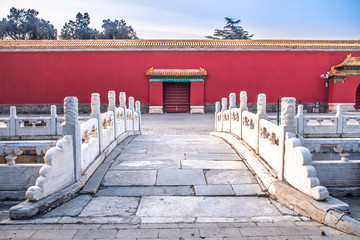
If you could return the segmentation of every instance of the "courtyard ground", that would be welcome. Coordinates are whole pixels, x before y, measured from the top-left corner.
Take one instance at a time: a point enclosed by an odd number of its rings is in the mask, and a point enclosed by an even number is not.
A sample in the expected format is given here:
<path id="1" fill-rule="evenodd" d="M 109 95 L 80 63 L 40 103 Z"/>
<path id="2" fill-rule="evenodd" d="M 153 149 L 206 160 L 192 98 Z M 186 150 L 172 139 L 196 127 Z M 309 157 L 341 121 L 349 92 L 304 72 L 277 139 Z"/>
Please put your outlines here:
<path id="1" fill-rule="evenodd" d="M 98 178 L 90 181 L 76 198 L 42 215 L 29 220 L 13 221 L 6 219 L 8 206 L 0 208 L 2 220 L 0 227 L 0 239 L 129 239 L 274 239 L 359 239 L 313 221 L 301 216 L 268 198 L 259 185 L 257 179 L 231 147 L 222 140 L 208 134 L 214 129 L 214 115 L 166 114 L 162 115 L 142 115 L 142 135 L 128 138 L 114 149 L 103 163 L 104 169 Z"/>

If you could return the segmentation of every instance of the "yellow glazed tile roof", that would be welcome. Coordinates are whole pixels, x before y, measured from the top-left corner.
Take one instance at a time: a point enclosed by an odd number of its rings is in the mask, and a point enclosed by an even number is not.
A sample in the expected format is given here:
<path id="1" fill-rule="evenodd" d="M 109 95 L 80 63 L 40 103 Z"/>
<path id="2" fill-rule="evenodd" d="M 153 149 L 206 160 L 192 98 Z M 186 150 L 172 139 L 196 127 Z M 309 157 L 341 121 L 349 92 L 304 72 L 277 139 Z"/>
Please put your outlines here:
<path id="1" fill-rule="evenodd" d="M 349 66 L 355 66 L 360 67 L 360 57 L 352 57 L 350 53 L 345 60 L 341 63 L 335 66 L 335 68 L 338 68 L 347 66 L 351 67 Z"/>
<path id="2" fill-rule="evenodd" d="M 337 41 L 327 40 L 32 40 L 30 41 L 0 41 L 0 49 L 120 49 L 159 49 L 163 48 L 167 49 L 171 48 L 182 49 L 230 49 L 228 48 L 237 49 L 317 49 L 352 49 L 360 50 L 360 41 L 350 40 Z"/>
<path id="3" fill-rule="evenodd" d="M 158 69 L 150 68 L 146 73 L 147 76 L 206 76 L 207 74 L 206 70 L 202 68 L 198 69 Z"/>

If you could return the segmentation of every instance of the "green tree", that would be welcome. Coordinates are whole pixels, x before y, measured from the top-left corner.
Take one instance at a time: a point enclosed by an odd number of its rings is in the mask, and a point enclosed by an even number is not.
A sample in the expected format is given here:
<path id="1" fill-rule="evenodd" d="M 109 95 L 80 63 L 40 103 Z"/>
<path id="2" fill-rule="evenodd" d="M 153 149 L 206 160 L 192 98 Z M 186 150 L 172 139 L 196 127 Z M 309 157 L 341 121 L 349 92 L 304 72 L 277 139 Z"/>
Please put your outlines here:
<path id="1" fill-rule="evenodd" d="M 90 21 L 90 17 L 88 13 L 84 13 L 84 15 L 79 12 L 76 16 L 76 20 L 75 21 L 71 20 L 62 27 L 60 38 L 67 40 L 72 39 L 95 39 L 99 37 L 99 31 L 95 29 L 93 29 L 89 27 Z"/>
<path id="2" fill-rule="evenodd" d="M 250 36 L 249 32 L 244 30 L 239 24 L 242 21 L 238 20 L 234 21 L 234 19 L 232 18 L 226 17 L 225 19 L 227 22 L 223 29 L 215 29 L 213 36 L 206 36 L 206 38 L 210 39 L 214 39 L 218 40 L 223 39 L 250 39 L 255 35 L 251 34 Z"/>
<path id="3" fill-rule="evenodd" d="M 57 31 L 52 24 L 48 21 L 41 19 L 36 16 L 40 13 L 33 9 L 29 9 L 25 11 L 25 9 L 17 9 L 13 7 L 10 10 L 10 14 L 0 22 L 0 38 L 2 39 L 7 36 L 12 38 L 14 40 L 28 40 L 51 39 L 57 39 Z"/>
<path id="4" fill-rule="evenodd" d="M 0 21 L 0 38 L 2 41 L 5 37 L 6 36 L 5 31 L 6 27 L 6 23 L 5 19 L 4 19 Z"/>
<path id="5" fill-rule="evenodd" d="M 101 39 L 139 39 L 136 35 L 136 33 L 131 26 L 127 26 L 125 21 L 122 18 L 120 21 L 115 19 L 116 20 L 112 21 L 109 19 L 104 19 L 103 22 L 103 26 L 102 24 L 103 31 L 100 36 Z"/>

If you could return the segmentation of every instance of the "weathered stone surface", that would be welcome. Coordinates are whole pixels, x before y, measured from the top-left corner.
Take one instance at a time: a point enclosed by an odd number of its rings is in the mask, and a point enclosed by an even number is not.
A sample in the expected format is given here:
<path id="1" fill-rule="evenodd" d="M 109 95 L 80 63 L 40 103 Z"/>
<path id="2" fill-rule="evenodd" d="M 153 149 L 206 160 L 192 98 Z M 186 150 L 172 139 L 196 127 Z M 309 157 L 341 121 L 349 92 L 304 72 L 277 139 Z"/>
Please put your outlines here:
<path id="1" fill-rule="evenodd" d="M 236 195 L 241 196 L 261 196 L 265 195 L 258 184 L 243 184 L 239 185 L 232 185 L 232 187 Z"/>
<path id="2" fill-rule="evenodd" d="M 158 223 L 195 223 L 196 220 L 198 220 L 194 217 L 143 217 L 142 215 L 141 219 L 141 223 L 153 224 Z"/>
<path id="3" fill-rule="evenodd" d="M 163 168 L 174 169 L 179 169 L 180 167 L 180 160 L 169 159 L 167 160 L 157 160 L 127 161 L 122 161 L 118 164 L 116 166 L 112 167 L 112 170 L 120 170 L 129 169 L 127 170 L 134 169 L 159 169 Z"/>
<path id="4" fill-rule="evenodd" d="M 194 186 L 195 190 L 195 194 L 198 196 L 214 196 L 227 195 L 227 196 L 231 195 L 235 195 L 235 194 L 231 186 L 229 185 L 196 185 Z"/>
<path id="5" fill-rule="evenodd" d="M 157 180 L 156 185 L 191 185 L 202 184 L 206 184 L 204 175 L 202 170 L 187 170 L 181 169 L 177 170 L 167 169 L 159 169 L 158 172 L 158 176 Z"/>
<path id="6" fill-rule="evenodd" d="M 205 174 L 208 184 L 252 184 L 257 184 L 257 182 L 253 175 L 248 171 L 230 170 L 210 170 L 205 172 Z"/>
<path id="7" fill-rule="evenodd" d="M 168 153 L 162 153 L 152 154 L 148 153 L 144 154 L 120 154 L 117 159 L 118 160 L 134 161 L 153 160 L 172 159 L 185 159 L 184 154 L 182 153 L 173 153 L 170 151 L 166 152 Z"/>
<path id="8" fill-rule="evenodd" d="M 215 148 L 197 148 L 197 152 L 200 154 L 233 154 L 235 153 L 233 149 L 229 148 L 221 148 L 223 149 Z"/>
<path id="9" fill-rule="evenodd" d="M 96 238 L 109 239 L 114 239 L 117 235 L 117 231 L 115 230 L 102 230 L 96 229 L 98 230 L 78 230 L 75 235 L 74 238 L 77 239 L 92 239 Z"/>
<path id="10" fill-rule="evenodd" d="M 103 189 L 102 189 L 95 195 L 98 196 L 135 196 L 133 197 L 140 196 L 187 196 L 194 195 L 194 191 L 191 187 L 187 186 L 175 186 L 171 187 L 110 187 Z"/>
<path id="11" fill-rule="evenodd" d="M 89 195 L 81 195 L 63 204 L 51 211 L 44 215 L 43 217 L 48 218 L 52 217 L 69 216 L 77 216 L 87 204 L 88 204 L 92 197 Z"/>
<path id="12" fill-rule="evenodd" d="M 140 198 L 134 197 L 94 197 L 90 202 L 84 209 L 79 216 L 82 217 L 87 217 L 102 216 L 100 217 L 109 216 L 131 216 L 135 214 Z"/>
<path id="13" fill-rule="evenodd" d="M 239 161 L 241 160 L 237 154 L 236 153 L 230 154 L 216 154 L 214 153 L 210 154 L 202 153 L 204 154 L 190 153 L 186 153 L 186 160 L 207 160 L 226 161 Z"/>
<path id="14" fill-rule="evenodd" d="M 275 206 L 283 215 L 298 216 L 298 214 L 292 211 L 286 207 L 282 205 L 274 200 L 270 199 L 271 203 L 275 205 Z"/>
<path id="15" fill-rule="evenodd" d="M 63 217 L 59 220 L 58 224 L 91 224 L 89 225 L 98 224 L 128 224 L 133 225 L 138 224 L 142 221 L 139 217 L 133 216 L 127 216 L 121 217 L 123 216 L 109 217 L 95 217 L 91 216 L 93 217 Z"/>
<path id="16" fill-rule="evenodd" d="M 143 197 L 136 215 L 141 217 L 145 217 L 149 216 L 154 217 L 231 217 L 244 217 L 267 216 L 279 216 L 280 214 L 278 210 L 265 198 L 250 197 L 190 197 L 153 196 L 149 197 Z"/>
<path id="17" fill-rule="evenodd" d="M 128 148 L 124 149 L 120 152 L 123 154 L 144 154 L 148 151 L 147 150 L 146 148 Z"/>
<path id="18" fill-rule="evenodd" d="M 246 169 L 246 166 L 240 161 L 223 161 L 205 160 L 182 160 L 181 162 L 182 168 L 197 169 Z"/>
<path id="19" fill-rule="evenodd" d="M 140 171 L 109 171 L 105 176 L 103 185 L 106 186 L 117 186 L 126 185 L 130 186 L 137 185 L 155 185 L 156 179 L 157 170 L 144 170 Z"/>

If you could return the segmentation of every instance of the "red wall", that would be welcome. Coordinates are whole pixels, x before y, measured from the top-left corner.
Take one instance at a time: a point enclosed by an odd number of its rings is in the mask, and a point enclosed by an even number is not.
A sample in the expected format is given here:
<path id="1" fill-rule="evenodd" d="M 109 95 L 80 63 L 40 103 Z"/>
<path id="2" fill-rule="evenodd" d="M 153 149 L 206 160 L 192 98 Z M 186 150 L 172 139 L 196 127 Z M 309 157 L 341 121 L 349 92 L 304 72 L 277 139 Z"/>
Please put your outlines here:
<path id="1" fill-rule="evenodd" d="M 248 91 L 248 102 L 255 102 L 258 93 L 267 93 L 267 102 L 276 102 L 278 98 L 289 96 L 294 97 L 303 102 L 324 101 L 324 80 L 319 75 L 330 70 L 330 67 L 341 63 L 350 52 L 301 51 L 89 51 L 77 52 L 0 52 L 0 104 L 62 103 L 65 96 L 77 96 L 80 103 L 89 103 L 91 93 L 96 92 L 100 93 L 102 102 L 107 103 L 107 90 L 123 91 L 144 103 L 149 103 L 149 84 L 145 73 L 150 67 L 159 68 L 197 68 L 201 67 L 207 70 L 208 75 L 205 81 L 205 102 L 215 102 L 232 92 Z M 345 102 L 341 96 L 335 99 L 340 102 Z M 360 56 L 356 51 L 352 56 Z"/>
<path id="2" fill-rule="evenodd" d="M 348 76 L 344 82 L 335 82 L 337 83 L 331 82 L 329 84 L 329 102 L 338 103 L 355 103 L 356 101 L 356 90 L 360 83 L 360 76 Z"/>

